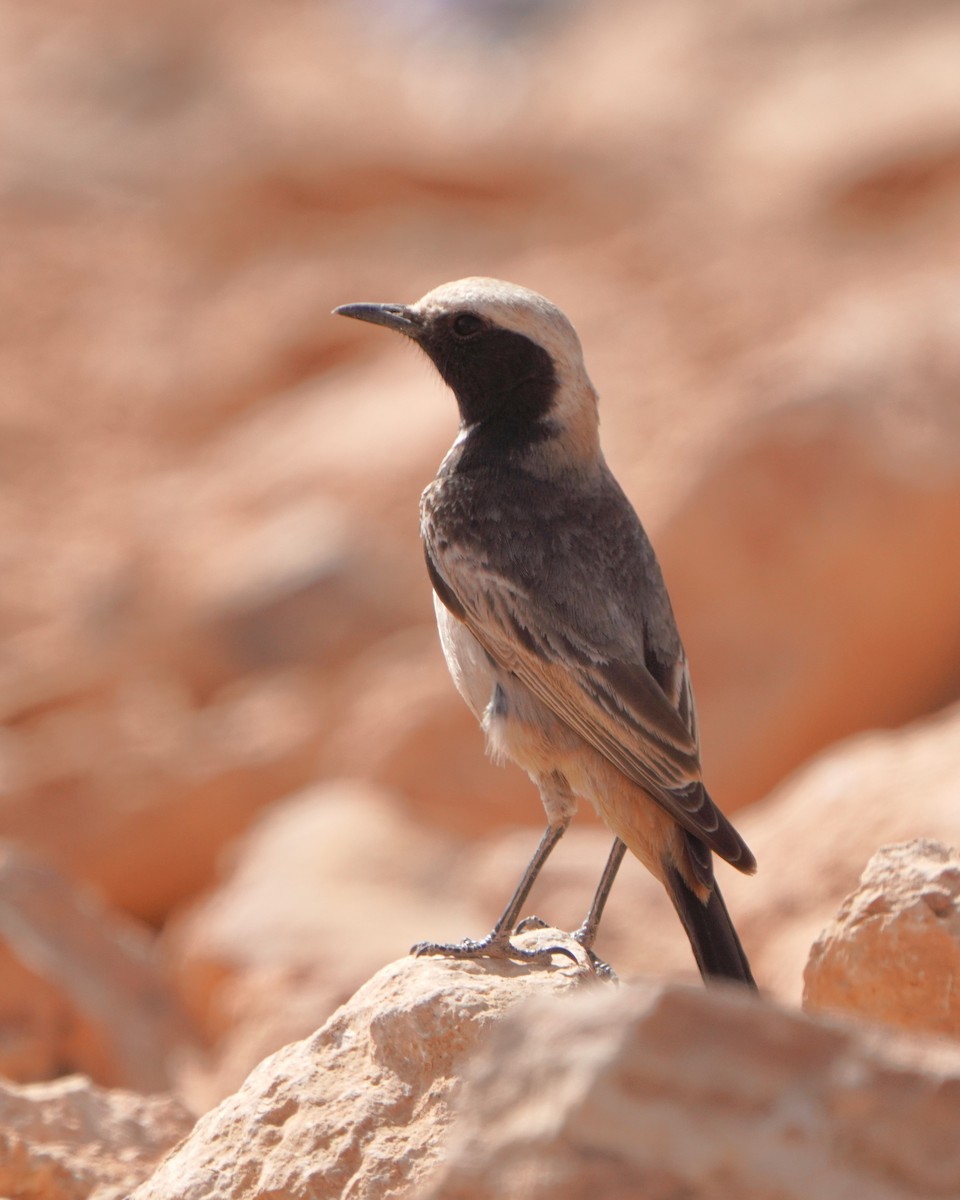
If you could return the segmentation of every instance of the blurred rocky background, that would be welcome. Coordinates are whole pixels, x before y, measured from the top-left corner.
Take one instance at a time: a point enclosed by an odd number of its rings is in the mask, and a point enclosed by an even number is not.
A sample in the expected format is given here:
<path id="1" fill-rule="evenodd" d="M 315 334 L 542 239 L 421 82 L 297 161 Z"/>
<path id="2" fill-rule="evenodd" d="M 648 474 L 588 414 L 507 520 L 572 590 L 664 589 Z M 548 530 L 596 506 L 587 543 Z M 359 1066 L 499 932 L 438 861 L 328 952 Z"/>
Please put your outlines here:
<path id="1" fill-rule="evenodd" d="M 498 275 L 547 293 L 576 323 L 600 394 L 605 451 L 657 545 L 693 667 L 708 783 L 761 860 L 757 878 L 720 877 L 762 987 L 784 1003 L 799 1003 L 808 956 L 807 1004 L 923 1028 L 909 1002 L 876 1003 L 876 978 L 838 980 L 835 948 L 865 927 L 850 896 L 876 850 L 919 838 L 960 845 L 960 8 L 938 0 L 553 2 L 158 0 L 0 2 L 0 743 L 0 1071 L 29 1088 L 78 1070 L 104 1087 L 175 1093 L 196 1113 L 235 1089 L 264 1054 L 315 1029 L 375 971 L 416 941 L 487 931 L 543 824 L 536 792 L 516 768 L 494 768 L 443 667 L 418 540 L 417 499 L 457 429 L 454 403 L 412 347 L 329 314 L 336 303 L 413 300 L 438 283 L 468 274 Z M 625 865 L 598 946 L 622 974 L 694 979 L 681 927 L 638 863 Z M 531 905 L 561 927 L 578 925 L 605 857 L 607 835 L 585 811 L 552 861 Z M 926 842 L 874 868 L 906 889 L 882 911 L 956 910 L 955 879 Z M 840 954 L 847 966 L 870 961 L 869 940 Z M 165 1107 L 156 1119 L 175 1131 L 186 1117 Z M 929 1027 L 958 1033 L 955 1007 Z"/>

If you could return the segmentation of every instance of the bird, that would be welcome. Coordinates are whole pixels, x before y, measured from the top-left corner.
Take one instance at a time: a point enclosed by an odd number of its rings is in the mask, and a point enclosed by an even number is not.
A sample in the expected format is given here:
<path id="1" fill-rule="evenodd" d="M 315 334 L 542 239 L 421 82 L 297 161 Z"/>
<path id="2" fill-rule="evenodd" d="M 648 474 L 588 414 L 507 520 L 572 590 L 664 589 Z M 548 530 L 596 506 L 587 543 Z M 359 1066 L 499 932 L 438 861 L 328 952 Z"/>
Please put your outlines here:
<path id="1" fill-rule="evenodd" d="M 704 788 L 690 671 L 658 560 L 636 512 L 605 461 L 600 445 L 598 395 L 586 371 L 580 339 L 560 308 L 533 290 L 492 278 L 471 277 L 440 285 L 414 303 L 356 303 L 339 306 L 333 313 L 397 331 L 422 349 L 456 397 L 460 430 L 420 500 L 420 528 L 443 653 L 455 686 L 481 725 L 491 757 L 517 763 L 538 787 L 548 824 L 518 885 L 489 936 L 455 943 L 419 943 L 412 954 L 525 961 L 543 954 L 512 941 L 516 932 L 543 921 L 519 918 L 534 882 L 583 799 L 591 803 L 615 839 L 584 923 L 572 935 L 601 974 L 614 974 L 593 950 L 604 907 L 627 848 L 661 882 L 680 918 L 704 982 L 732 980 L 756 989 L 751 969 L 715 878 L 713 854 L 745 873 L 755 872 L 756 858 Z"/>

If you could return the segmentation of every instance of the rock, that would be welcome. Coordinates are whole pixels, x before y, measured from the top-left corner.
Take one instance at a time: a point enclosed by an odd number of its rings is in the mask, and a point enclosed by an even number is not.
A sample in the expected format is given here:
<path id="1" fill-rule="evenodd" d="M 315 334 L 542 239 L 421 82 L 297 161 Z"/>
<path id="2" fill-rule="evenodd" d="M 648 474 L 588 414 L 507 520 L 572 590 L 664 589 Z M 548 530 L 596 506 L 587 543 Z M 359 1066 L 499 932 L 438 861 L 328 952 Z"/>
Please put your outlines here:
<path id="1" fill-rule="evenodd" d="M 148 472 L 118 520 L 134 553 L 132 563 L 108 563 L 66 640 L 97 651 L 80 672 L 75 651 L 56 643 L 44 651 L 73 668 L 47 677 L 32 658 L 19 665 L 0 658 L 0 711 L 10 726 L 0 747 L 0 832 L 32 845 L 135 915 L 159 924 L 174 906 L 209 884 L 219 850 L 246 827 L 257 810 L 315 779 L 324 742 L 355 695 L 343 690 L 345 666 L 416 618 L 433 620 L 416 523 L 417 480 L 412 480 L 404 518 L 395 517 L 394 485 L 415 470 L 399 452 L 412 450 L 424 481 L 433 470 L 432 428 L 453 416 L 438 404 L 419 424 L 410 418 L 415 406 L 402 403 L 403 420 L 388 421 L 398 395 L 330 381 L 301 394 L 278 398 L 267 419 L 254 414 L 162 471 Z M 376 468 L 364 517 L 384 526 L 375 536 L 362 531 L 336 495 L 357 490 L 366 471 Z M 364 454 L 363 434 L 373 421 L 380 425 L 396 466 L 389 471 L 386 452 Z M 413 569 L 422 585 L 421 604 L 409 597 Z M 402 554 L 394 544 L 397 526 L 407 532 Z M 331 414 L 333 397 L 349 407 Z M 382 584 L 396 570 L 395 587 Z"/>
<path id="2" fill-rule="evenodd" d="M 878 847 L 919 838 L 936 839 L 953 846 L 960 844 L 960 807 L 957 803 L 956 781 L 960 774 L 960 705 L 955 705 L 932 717 L 898 730 L 860 734 L 821 754 L 763 801 L 738 817 L 738 825 L 759 861 L 758 873 L 753 879 L 725 870 L 722 887 L 759 979 L 778 996 L 795 1003 L 800 1001 L 803 970 L 813 941 L 834 918 L 845 897 L 855 890 L 860 873 Z"/>
<path id="3" fill-rule="evenodd" d="M 855 891 L 846 898 L 836 918 L 815 941 L 804 975 L 804 1006 L 806 1010 L 843 1013 L 916 1031 L 960 1036 L 960 852 L 935 841 L 919 840 L 882 848 L 870 860 Z"/>
<path id="4" fill-rule="evenodd" d="M 135 1192 L 130 1200 L 265 1200 L 269 1197 L 443 1198 L 502 1197 L 511 1200 L 590 1195 L 702 1196 L 705 1200 L 791 1198 L 914 1200 L 952 1194 L 960 1185 L 960 1050 L 948 1045 L 890 1037 L 779 1009 L 742 990 L 642 983 L 619 988 L 589 983 L 586 969 L 555 955 L 553 968 L 433 959 L 405 959 L 381 970 L 314 1035 L 277 1052 L 258 1066 L 237 1093 L 200 1119 L 192 1133 Z M 525 944 L 562 942 L 564 935 L 544 929 Z"/>
<path id="5" fill-rule="evenodd" d="M 194 1045 L 188 1022 L 157 960 L 153 936 L 134 922 L 108 910 L 93 894 L 74 886 L 48 866 L 5 844 L 0 850 L 0 1024 L 0 1072 L 19 1081 L 43 1080 L 72 1071 L 84 1072 L 103 1085 L 124 1087 L 143 1092 L 158 1092 L 171 1087 L 178 1058 Z"/>
<path id="6" fill-rule="evenodd" d="M 20 1200 L 122 1200 L 152 1171 L 159 1158 L 190 1131 L 195 1119 L 177 1100 L 165 1095 L 143 1096 L 117 1090 L 105 1090 L 76 1075 L 48 1083 L 19 1086 L 0 1081 L 0 1194 Z"/>
<path id="7" fill-rule="evenodd" d="M 378 968 L 417 941 L 458 939 L 487 932 L 498 914 L 479 912 L 458 882 L 464 848 L 409 821 L 394 797 L 364 783 L 344 781 L 317 786 L 293 797 L 264 814 L 233 852 L 230 871 L 222 885 L 170 924 L 165 936 L 167 956 L 186 1006 L 214 1046 L 217 1067 L 211 1079 L 195 1081 L 190 1099 L 201 1109 L 234 1089 L 258 1061 L 281 1045 L 312 1032 Z"/>
<path id="8" fill-rule="evenodd" d="M 635 1195 L 657 1200 L 690 1195 L 702 1200 L 808 1200 L 845 1200 L 856 1195 L 876 1200 L 915 1200 L 952 1195 L 960 1188 L 960 1147 L 954 1134 L 960 1115 L 960 1049 L 950 1046 L 896 1039 L 779 1009 L 733 988 L 695 989 L 642 982 L 616 990 L 597 989 L 563 998 L 540 997 L 505 1015 L 471 1062 L 440 1166 L 423 1196 L 432 1200 L 531 1200 L 602 1195 Z"/>
<path id="9" fill-rule="evenodd" d="M 356 1198 L 412 1195 L 440 1155 L 463 1060 L 481 1043 L 502 1014 L 528 996 L 563 994 L 595 978 L 587 967 L 555 955 L 556 968 L 530 968 L 509 963 L 453 963 L 449 960 L 406 958 L 381 970 L 313 1036 L 284 1048 L 257 1066 L 237 1093 L 201 1118 L 192 1134 L 133 1195 L 130 1200 L 172 1200 L 201 1195 L 208 1200 L 252 1200 L 256 1197 L 338 1197 L 348 1189 Z M 522 939 L 527 947 L 549 946 L 564 936 L 545 929 Z"/>

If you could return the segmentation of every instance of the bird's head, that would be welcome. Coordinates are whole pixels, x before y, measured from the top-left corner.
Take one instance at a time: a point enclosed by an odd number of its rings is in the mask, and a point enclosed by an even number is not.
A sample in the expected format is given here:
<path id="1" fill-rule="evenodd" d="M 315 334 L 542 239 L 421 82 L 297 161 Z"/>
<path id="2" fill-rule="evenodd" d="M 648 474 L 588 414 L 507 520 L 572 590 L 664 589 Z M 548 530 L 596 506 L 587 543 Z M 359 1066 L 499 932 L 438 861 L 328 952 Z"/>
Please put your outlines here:
<path id="1" fill-rule="evenodd" d="M 426 352 L 456 396 L 465 438 L 473 438 L 476 448 L 494 456 L 517 455 L 555 465 L 585 465 L 599 459 L 597 397 L 585 370 L 579 339 L 571 323 L 555 305 L 534 291 L 494 279 L 473 277 L 441 285 L 413 304 L 349 304 L 334 310 L 338 314 L 386 326 L 411 338 Z"/>

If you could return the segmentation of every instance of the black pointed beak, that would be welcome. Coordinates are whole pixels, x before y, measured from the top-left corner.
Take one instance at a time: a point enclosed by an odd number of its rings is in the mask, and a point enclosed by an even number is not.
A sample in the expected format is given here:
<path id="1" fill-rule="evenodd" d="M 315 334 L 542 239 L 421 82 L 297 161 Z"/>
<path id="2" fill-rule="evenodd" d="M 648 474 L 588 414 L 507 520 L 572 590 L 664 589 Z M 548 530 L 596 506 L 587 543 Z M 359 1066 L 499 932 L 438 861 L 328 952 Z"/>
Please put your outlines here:
<path id="1" fill-rule="evenodd" d="M 416 312 L 406 306 L 397 304 L 357 303 L 339 306 L 333 310 L 335 315 L 340 315 L 387 327 L 403 334 L 418 341 L 422 330 L 422 320 Z"/>

